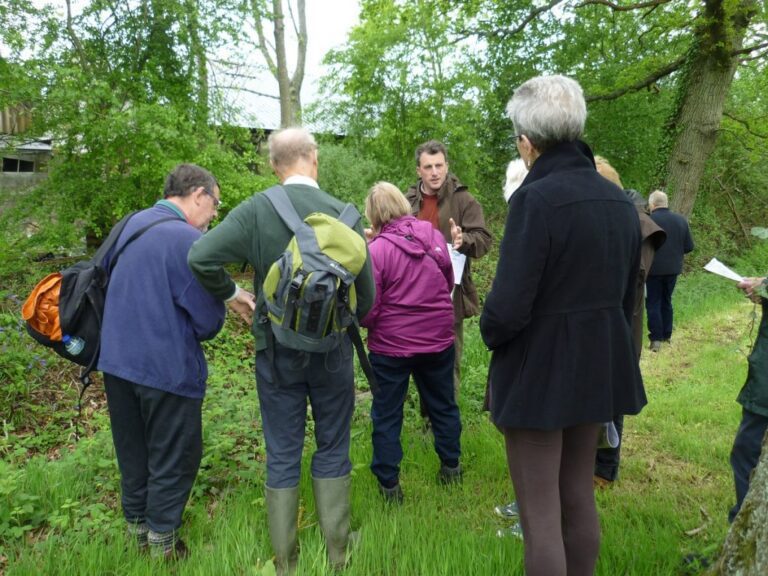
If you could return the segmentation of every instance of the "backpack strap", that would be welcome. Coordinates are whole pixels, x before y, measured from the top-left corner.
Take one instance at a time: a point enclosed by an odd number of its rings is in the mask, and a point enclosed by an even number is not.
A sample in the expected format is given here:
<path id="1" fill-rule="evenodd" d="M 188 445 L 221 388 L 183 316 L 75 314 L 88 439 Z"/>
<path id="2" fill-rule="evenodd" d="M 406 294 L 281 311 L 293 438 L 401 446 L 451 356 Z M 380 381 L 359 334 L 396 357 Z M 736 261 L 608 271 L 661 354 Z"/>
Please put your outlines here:
<path id="1" fill-rule="evenodd" d="M 362 369 L 365 375 L 372 393 L 378 394 L 380 389 L 377 382 L 360 334 L 357 318 L 355 316 L 352 323 L 348 326 L 347 331 L 351 341 L 356 351 Z"/>
<path id="2" fill-rule="evenodd" d="M 128 221 L 137 212 L 133 212 L 122 219 L 113 229 L 108 236 L 107 240 L 100 246 L 92 260 L 99 265 L 108 251 L 116 244 Z M 106 275 L 109 276 L 116 263 L 119 256 L 131 242 L 137 239 L 149 229 L 161 223 L 172 220 L 178 220 L 178 217 L 165 217 L 150 223 L 133 233 L 112 258 Z M 94 370 L 100 351 L 100 341 L 99 339 L 92 359 L 88 366 L 84 367 L 81 371 L 79 378 L 82 384 L 77 407 L 79 412 L 85 389 L 91 384 L 90 373 Z M 87 297 L 91 300 L 92 308 L 96 312 L 99 328 L 101 328 L 103 318 L 99 313 L 99 309 L 92 300 L 92 295 L 87 292 Z"/>
<path id="3" fill-rule="evenodd" d="M 285 190 L 282 186 L 278 185 L 270 188 L 263 193 L 272 205 L 279 216 L 290 230 L 295 234 L 304 223 L 296 211 Z"/>
<path id="4" fill-rule="evenodd" d="M 354 229 L 358 222 L 360 221 L 361 217 L 360 213 L 354 205 L 350 203 L 348 203 L 337 219 L 351 228 Z"/>
<path id="5" fill-rule="evenodd" d="M 182 220 L 176 216 L 167 217 L 161 218 L 146 225 L 133 233 L 111 258 L 107 272 L 109 275 L 115 266 L 119 257 L 129 244 L 136 240 L 148 230 L 164 222 L 175 220 Z M 122 225 L 120 233 L 125 226 L 126 225 Z"/>

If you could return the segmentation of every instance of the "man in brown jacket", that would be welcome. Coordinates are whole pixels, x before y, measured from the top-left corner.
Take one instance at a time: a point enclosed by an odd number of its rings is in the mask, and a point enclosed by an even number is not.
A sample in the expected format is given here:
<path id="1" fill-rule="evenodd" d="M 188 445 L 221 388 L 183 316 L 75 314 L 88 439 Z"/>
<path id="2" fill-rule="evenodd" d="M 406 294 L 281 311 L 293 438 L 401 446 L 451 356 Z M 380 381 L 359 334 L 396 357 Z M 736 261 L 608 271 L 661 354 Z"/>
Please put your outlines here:
<path id="1" fill-rule="evenodd" d="M 460 285 L 455 286 L 453 293 L 455 346 L 454 385 L 457 396 L 460 384 L 460 368 L 463 345 L 463 319 L 479 314 L 479 302 L 476 289 L 472 280 L 470 258 L 479 258 L 487 253 L 491 244 L 491 236 L 485 226 L 483 211 L 481 206 L 454 174 L 450 173 L 446 148 L 440 141 L 431 140 L 417 147 L 415 155 L 419 181 L 406 191 L 406 197 L 411 205 L 413 215 L 422 220 L 430 221 L 435 229 L 440 230 L 448 243 L 453 243 L 454 249 L 467 257 Z"/>

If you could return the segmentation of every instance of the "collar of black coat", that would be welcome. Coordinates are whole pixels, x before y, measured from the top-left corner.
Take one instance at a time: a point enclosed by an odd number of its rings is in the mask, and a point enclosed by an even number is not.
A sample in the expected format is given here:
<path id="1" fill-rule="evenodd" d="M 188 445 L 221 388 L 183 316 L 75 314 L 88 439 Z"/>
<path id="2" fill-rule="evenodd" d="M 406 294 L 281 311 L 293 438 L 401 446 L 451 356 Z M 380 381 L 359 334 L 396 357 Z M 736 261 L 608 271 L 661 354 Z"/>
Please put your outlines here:
<path id="1" fill-rule="evenodd" d="M 590 166 L 595 169 L 594 156 L 589 146 L 580 140 L 557 143 L 548 149 L 536 159 L 521 187 L 551 174 Z"/>

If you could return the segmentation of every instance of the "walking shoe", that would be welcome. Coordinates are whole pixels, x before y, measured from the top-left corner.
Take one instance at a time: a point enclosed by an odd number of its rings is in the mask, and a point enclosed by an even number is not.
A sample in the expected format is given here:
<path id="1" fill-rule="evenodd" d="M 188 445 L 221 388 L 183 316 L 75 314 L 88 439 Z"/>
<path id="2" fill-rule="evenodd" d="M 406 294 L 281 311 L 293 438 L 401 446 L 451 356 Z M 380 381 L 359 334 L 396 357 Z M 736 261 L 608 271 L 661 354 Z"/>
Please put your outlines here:
<path id="1" fill-rule="evenodd" d="M 453 468 L 447 466 L 443 464 L 438 473 L 438 479 L 440 483 L 444 485 L 457 484 L 462 483 L 463 472 L 460 464 Z"/>
<path id="2" fill-rule="evenodd" d="M 515 522 L 515 523 L 507 527 L 497 530 L 496 535 L 501 538 L 505 538 L 512 537 L 519 540 L 523 541 L 523 533 L 521 525 L 519 522 Z"/>
<path id="3" fill-rule="evenodd" d="M 516 501 L 512 501 L 511 503 L 504 505 L 498 505 L 494 507 L 494 511 L 496 515 L 504 519 L 515 519 L 519 518 L 519 511 L 518 506 Z"/>
<path id="4" fill-rule="evenodd" d="M 379 491 L 387 504 L 395 504 L 399 505 L 403 503 L 404 499 L 404 495 L 401 488 L 399 483 L 389 489 L 380 484 L 379 485 Z"/>
<path id="5" fill-rule="evenodd" d="M 658 352 L 660 350 L 662 343 L 661 341 L 656 340 L 650 342 L 650 348 L 649 346 L 650 351 L 654 352 Z"/>

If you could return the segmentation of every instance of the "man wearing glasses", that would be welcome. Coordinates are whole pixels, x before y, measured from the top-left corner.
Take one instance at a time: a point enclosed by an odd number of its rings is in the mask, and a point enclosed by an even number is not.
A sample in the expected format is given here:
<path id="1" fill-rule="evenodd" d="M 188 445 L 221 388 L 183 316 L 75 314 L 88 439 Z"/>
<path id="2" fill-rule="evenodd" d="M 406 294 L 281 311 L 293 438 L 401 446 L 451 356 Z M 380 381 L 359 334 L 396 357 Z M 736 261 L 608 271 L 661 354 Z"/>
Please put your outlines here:
<path id="1" fill-rule="evenodd" d="M 130 531 L 142 551 L 149 550 L 152 556 L 169 559 L 187 557 L 188 549 L 178 535 L 184 509 L 199 468 L 202 452 L 201 407 L 206 388 L 207 366 L 200 343 L 214 337 L 223 326 L 225 306 L 203 289 L 187 267 L 187 255 L 191 245 L 201 236 L 217 213 L 220 191 L 216 180 L 207 170 L 191 164 L 183 164 L 176 167 L 166 179 L 163 200 L 131 217 L 112 251 L 107 257 L 107 263 L 135 232 L 145 229 L 120 255 L 111 273 L 102 326 L 100 356 L 97 368 L 103 372 L 113 438 L 121 476 L 122 507 Z"/>

